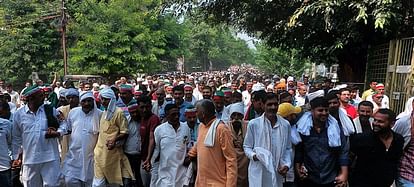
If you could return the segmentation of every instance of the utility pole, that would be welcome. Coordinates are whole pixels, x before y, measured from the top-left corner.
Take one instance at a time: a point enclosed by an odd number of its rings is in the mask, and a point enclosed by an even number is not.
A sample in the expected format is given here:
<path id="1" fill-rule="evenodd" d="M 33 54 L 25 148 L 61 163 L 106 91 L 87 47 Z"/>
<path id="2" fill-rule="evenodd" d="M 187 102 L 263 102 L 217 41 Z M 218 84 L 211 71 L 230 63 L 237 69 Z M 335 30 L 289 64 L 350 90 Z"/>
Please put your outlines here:
<path id="1" fill-rule="evenodd" d="M 67 20 L 65 11 L 66 9 L 65 4 L 65 0 L 61 0 L 61 17 L 62 41 L 63 58 L 64 64 L 64 75 L 67 75 L 68 73 L 67 55 L 66 44 L 66 28 Z"/>

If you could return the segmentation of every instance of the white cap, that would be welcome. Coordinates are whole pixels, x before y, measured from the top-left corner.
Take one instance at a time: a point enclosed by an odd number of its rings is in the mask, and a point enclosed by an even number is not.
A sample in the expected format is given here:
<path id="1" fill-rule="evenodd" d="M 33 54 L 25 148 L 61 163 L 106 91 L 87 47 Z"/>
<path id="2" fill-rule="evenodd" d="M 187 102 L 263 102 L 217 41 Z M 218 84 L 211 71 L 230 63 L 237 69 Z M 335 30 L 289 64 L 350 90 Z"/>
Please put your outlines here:
<path id="1" fill-rule="evenodd" d="M 308 98 L 309 102 L 316 98 L 321 97 L 325 96 L 324 95 L 324 90 L 319 90 L 315 92 L 313 92 L 308 94 Z"/>
<path id="2" fill-rule="evenodd" d="M 239 113 L 243 115 L 244 115 L 244 106 L 243 102 L 237 102 L 239 103 L 234 103 L 229 106 L 230 107 L 229 111 L 230 109 L 230 115 L 234 113 L 235 112 Z"/>
<path id="3" fill-rule="evenodd" d="M 261 83 L 257 83 L 252 86 L 252 90 L 253 92 L 256 91 L 265 90 L 265 86 Z"/>

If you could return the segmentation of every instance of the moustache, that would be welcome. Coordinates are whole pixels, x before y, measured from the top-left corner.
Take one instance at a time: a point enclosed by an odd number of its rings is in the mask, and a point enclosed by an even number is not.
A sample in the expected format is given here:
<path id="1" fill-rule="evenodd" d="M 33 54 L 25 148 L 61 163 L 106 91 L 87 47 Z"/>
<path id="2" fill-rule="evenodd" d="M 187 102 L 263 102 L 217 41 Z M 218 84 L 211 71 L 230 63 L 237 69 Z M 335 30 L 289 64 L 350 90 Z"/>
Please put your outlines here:
<path id="1" fill-rule="evenodd" d="M 94 108 L 92 107 L 94 106 L 87 104 L 89 105 L 84 105 L 81 107 L 88 109 Z"/>
<path id="2" fill-rule="evenodd" d="M 240 120 L 233 120 L 232 123 L 233 126 L 237 127 L 241 127 L 242 123 L 242 121 Z"/>

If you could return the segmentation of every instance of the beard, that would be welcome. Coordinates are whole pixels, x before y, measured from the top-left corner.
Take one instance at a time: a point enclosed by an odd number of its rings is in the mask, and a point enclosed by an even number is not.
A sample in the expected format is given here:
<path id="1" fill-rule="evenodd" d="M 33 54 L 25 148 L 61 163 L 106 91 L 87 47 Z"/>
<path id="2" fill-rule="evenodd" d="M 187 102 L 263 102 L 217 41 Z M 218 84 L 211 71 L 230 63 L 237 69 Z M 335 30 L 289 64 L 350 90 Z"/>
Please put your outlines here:
<path id="1" fill-rule="evenodd" d="M 374 134 L 385 134 L 389 132 L 390 131 L 392 131 L 390 127 L 386 128 L 376 127 L 378 126 L 373 126 L 373 130 Z"/>
<path id="2" fill-rule="evenodd" d="M 232 120 L 232 125 L 237 128 L 241 128 L 242 122 L 241 120 Z"/>
<path id="3" fill-rule="evenodd" d="M 359 117 L 360 121 L 367 122 L 369 121 L 370 116 L 366 115 L 360 115 Z"/>

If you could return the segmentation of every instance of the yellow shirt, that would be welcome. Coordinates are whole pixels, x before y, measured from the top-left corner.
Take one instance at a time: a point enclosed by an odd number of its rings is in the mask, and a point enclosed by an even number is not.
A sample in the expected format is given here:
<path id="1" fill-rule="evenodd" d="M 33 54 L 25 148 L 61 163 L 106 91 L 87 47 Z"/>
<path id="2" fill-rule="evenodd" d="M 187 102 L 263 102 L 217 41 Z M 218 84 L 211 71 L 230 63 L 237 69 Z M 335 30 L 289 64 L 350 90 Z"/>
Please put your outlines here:
<path id="1" fill-rule="evenodd" d="M 59 138 L 61 150 L 60 156 L 61 154 L 61 164 L 63 164 L 66 154 L 67 154 L 70 143 L 70 134 L 66 135 L 65 135 Z M 70 105 L 66 105 L 58 108 L 57 110 L 60 111 L 64 118 L 65 119 L 67 119 L 70 111 L 71 110 Z"/>
<path id="2" fill-rule="evenodd" d="M 367 97 L 374 94 L 374 90 L 370 89 L 369 89 L 365 91 L 364 91 L 361 98 L 364 102 L 367 98 Z"/>
<path id="3" fill-rule="evenodd" d="M 200 124 L 198 133 L 197 144 L 190 150 L 189 155 L 191 157 L 197 157 L 197 167 L 198 167 L 196 183 L 196 187 L 208 187 L 212 186 L 217 187 L 235 187 L 237 182 L 237 158 L 235 150 L 233 144 L 233 140 L 231 131 L 224 123 L 220 123 L 217 127 L 216 131 L 215 142 L 213 147 L 206 147 L 204 143 L 207 133 L 214 119 L 207 124 Z"/>
<path id="4" fill-rule="evenodd" d="M 100 120 L 100 126 L 98 140 L 94 152 L 94 157 L 95 163 L 94 167 L 95 177 L 99 179 L 105 178 L 109 184 L 122 184 L 122 178 L 133 178 L 132 171 L 128 160 L 126 156 L 124 155 L 122 146 L 116 146 L 113 150 L 108 150 L 107 145 L 106 147 L 107 140 L 112 139 L 121 134 L 128 134 L 128 130 L 127 126 L 128 124 L 123 112 L 120 108 L 116 108 L 116 109 L 111 120 L 105 120 L 106 112 L 108 111 L 104 111 Z"/>

